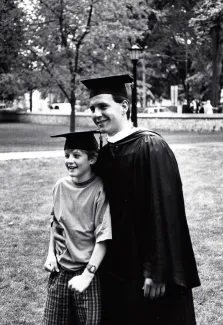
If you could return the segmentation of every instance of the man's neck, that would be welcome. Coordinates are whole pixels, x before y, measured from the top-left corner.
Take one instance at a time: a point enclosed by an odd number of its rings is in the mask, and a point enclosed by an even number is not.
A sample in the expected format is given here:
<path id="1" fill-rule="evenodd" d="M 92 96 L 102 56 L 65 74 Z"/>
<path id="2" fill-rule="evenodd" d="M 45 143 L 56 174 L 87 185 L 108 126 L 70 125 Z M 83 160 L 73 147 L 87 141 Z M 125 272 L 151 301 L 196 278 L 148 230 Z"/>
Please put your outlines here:
<path id="1" fill-rule="evenodd" d="M 115 134 L 111 136 L 107 135 L 107 140 L 112 143 L 116 142 L 135 132 L 136 130 L 133 126 L 131 121 L 127 121 L 121 130 Z"/>

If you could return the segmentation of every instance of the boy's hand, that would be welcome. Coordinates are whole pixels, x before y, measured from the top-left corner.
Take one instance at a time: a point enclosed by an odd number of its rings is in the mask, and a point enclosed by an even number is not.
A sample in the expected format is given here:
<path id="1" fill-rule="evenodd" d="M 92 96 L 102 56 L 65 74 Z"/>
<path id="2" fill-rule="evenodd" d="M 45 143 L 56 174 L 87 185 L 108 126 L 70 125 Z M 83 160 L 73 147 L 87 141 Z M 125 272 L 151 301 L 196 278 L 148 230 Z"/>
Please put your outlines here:
<path id="1" fill-rule="evenodd" d="M 48 255 L 47 259 L 44 265 L 44 269 L 49 272 L 59 272 L 59 270 L 56 257 L 55 255 Z"/>
<path id="2" fill-rule="evenodd" d="M 78 276 L 74 276 L 68 283 L 68 288 L 74 291 L 74 292 L 81 293 L 85 290 L 87 289 L 91 282 L 94 276 L 94 274 L 92 274 L 85 270 L 82 274 Z"/>

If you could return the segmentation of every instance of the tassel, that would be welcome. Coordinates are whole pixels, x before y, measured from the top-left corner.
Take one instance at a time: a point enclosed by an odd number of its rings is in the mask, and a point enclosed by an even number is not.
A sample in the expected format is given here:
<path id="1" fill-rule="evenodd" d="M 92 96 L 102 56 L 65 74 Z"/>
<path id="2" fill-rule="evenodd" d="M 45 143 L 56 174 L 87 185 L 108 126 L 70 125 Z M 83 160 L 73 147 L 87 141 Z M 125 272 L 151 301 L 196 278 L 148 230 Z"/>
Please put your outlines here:
<path id="1" fill-rule="evenodd" d="M 102 148 L 103 144 L 103 138 L 101 133 L 99 130 L 100 134 L 99 136 L 100 146 L 100 150 Z"/>

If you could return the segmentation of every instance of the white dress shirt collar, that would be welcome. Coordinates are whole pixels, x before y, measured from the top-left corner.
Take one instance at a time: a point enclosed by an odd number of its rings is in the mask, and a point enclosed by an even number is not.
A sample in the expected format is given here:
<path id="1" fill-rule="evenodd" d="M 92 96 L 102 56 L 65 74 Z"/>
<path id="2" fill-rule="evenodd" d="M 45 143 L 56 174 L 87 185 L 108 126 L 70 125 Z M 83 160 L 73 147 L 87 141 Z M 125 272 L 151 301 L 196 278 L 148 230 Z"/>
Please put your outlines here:
<path id="1" fill-rule="evenodd" d="M 107 141 L 111 143 L 114 143 L 118 141 L 123 139 L 124 138 L 137 131 L 139 129 L 135 127 L 134 127 L 131 125 L 129 125 L 129 126 L 115 134 L 116 135 L 110 136 L 107 135 Z"/>

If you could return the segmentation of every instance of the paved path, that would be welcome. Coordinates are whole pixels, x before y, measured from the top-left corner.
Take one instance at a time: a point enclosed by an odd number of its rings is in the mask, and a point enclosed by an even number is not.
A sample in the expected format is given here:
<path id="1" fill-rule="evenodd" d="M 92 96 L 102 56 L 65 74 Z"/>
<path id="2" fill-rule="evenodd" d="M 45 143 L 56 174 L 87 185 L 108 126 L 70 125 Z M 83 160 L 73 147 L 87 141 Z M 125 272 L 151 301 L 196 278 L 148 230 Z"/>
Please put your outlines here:
<path id="1" fill-rule="evenodd" d="M 42 151 L 24 152 L 14 152 L 4 153 L 0 153 L 0 160 L 14 160 L 25 159 L 42 158 L 57 157 L 61 157 L 64 155 L 64 151 L 63 150 L 61 151 Z"/>
<path id="2" fill-rule="evenodd" d="M 62 157 L 64 156 L 64 152 L 65 151 L 61 150 L 53 151 L 42 151 L 22 152 L 16 152 L 0 153 L 0 160 L 15 160 L 24 159 L 43 158 L 58 157 Z M 223 149 L 223 143 L 221 142 L 209 142 L 205 143 L 201 143 L 181 144 L 169 144 L 172 149 L 172 150 L 187 149 L 193 148 L 204 147 L 210 148 L 217 147 Z"/>

